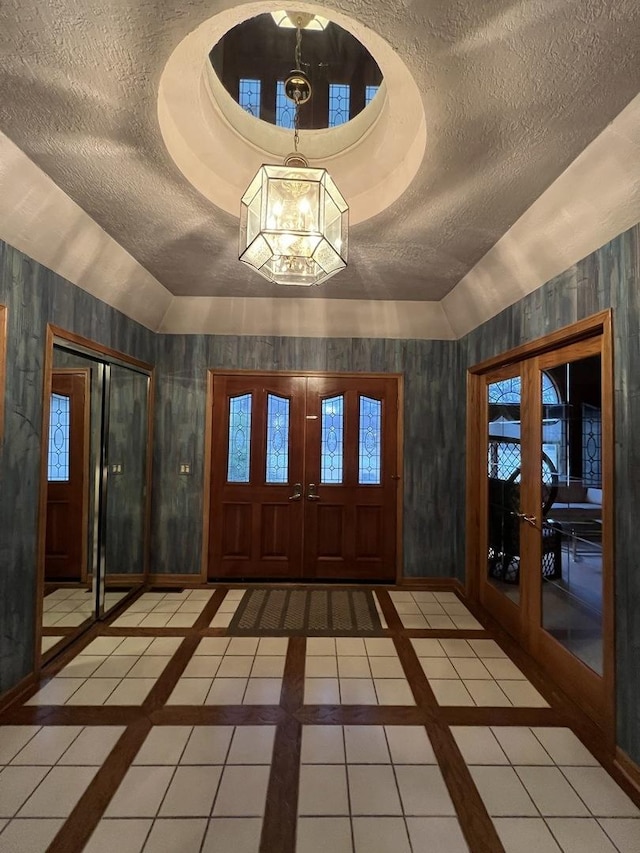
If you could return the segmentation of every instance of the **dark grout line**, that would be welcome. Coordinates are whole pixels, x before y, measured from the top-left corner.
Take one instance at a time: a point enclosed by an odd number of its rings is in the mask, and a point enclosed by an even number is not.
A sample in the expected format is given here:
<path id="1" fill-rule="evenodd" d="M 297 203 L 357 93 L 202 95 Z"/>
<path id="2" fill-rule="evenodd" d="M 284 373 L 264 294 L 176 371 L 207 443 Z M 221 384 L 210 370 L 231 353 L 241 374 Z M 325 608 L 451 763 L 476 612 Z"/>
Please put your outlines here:
<path id="1" fill-rule="evenodd" d="M 239 705 L 219 706 L 177 706 L 166 706 L 150 711 L 149 716 L 154 725 L 233 725 L 237 726 L 250 725 L 278 725 L 286 716 L 282 709 L 278 706 Z"/>
<path id="2" fill-rule="evenodd" d="M 471 851 L 475 853 L 505 853 L 494 824 L 474 783 L 469 769 L 448 726 L 441 721 L 433 719 L 426 727 L 436 758 L 459 820 L 460 826 Z"/>
<path id="3" fill-rule="evenodd" d="M 151 722 L 147 719 L 140 719 L 127 728 L 91 782 L 48 848 L 46 853 L 81 853 L 100 820 L 151 728 Z"/>
<path id="4" fill-rule="evenodd" d="M 387 624 L 389 631 L 393 632 L 403 630 L 403 626 L 400 617 L 393 604 L 388 591 L 384 589 L 376 589 L 373 594 L 376 595 Z"/>
<path id="5" fill-rule="evenodd" d="M 278 725 L 275 737 L 272 763 L 267 793 L 260 847 L 260 853 L 295 853 L 302 726 L 294 715 L 304 701 L 304 684 L 306 645 L 306 637 L 290 637 L 288 645 L 280 701 L 281 708 L 285 715 Z"/>
<path id="6" fill-rule="evenodd" d="M 306 637 L 291 637 L 289 640 L 283 678 L 280 704 L 283 709 L 290 713 L 294 713 L 304 704 L 304 687 L 305 671 Z"/>
<path id="7" fill-rule="evenodd" d="M 217 588 L 199 615 L 192 628 L 198 631 L 209 627 L 211 621 L 217 612 L 227 594 L 227 590 L 223 588 Z"/>
<path id="8" fill-rule="evenodd" d="M 277 727 L 275 738 L 272 763 L 268 786 L 260 846 L 260 853 L 295 853 L 297 825 L 297 816 L 302 730 L 301 724 L 292 716 L 288 715 Z"/>
<path id="9" fill-rule="evenodd" d="M 320 706 L 305 706 L 296 713 L 296 717 L 303 725 L 385 725 L 389 724 L 408 725 L 424 725 L 426 720 L 425 712 L 417 706 L 388 706 L 366 705 L 324 705 Z"/>
<path id="10" fill-rule="evenodd" d="M 394 641 L 400 661 L 417 704 L 429 718 L 433 718 L 437 715 L 439 708 L 437 701 L 409 638 L 402 636 L 395 636 Z"/>

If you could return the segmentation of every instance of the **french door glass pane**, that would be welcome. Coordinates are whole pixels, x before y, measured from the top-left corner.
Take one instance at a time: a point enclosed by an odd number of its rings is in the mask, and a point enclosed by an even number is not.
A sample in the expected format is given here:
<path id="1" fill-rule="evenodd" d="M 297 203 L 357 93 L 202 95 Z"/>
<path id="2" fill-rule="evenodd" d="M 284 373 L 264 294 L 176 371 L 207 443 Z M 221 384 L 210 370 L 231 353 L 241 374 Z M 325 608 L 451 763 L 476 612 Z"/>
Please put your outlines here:
<path id="1" fill-rule="evenodd" d="M 488 538 L 487 577 L 489 582 L 515 603 L 520 602 L 520 521 L 517 515 L 520 511 L 521 437 L 521 378 L 517 376 L 489 384 L 487 388 L 488 410 L 487 460 L 488 516 Z"/>
<path id="2" fill-rule="evenodd" d="M 361 396 L 359 411 L 359 484 L 372 484 L 379 485 L 381 481 L 381 448 L 382 444 L 381 427 L 381 421 L 382 405 L 381 401 Z"/>
<path id="3" fill-rule="evenodd" d="M 289 452 L 289 426 L 290 404 L 289 400 L 272 394 L 268 394 L 267 401 L 267 442 L 266 465 L 266 482 L 272 484 L 286 484 L 288 480 Z"/>
<path id="4" fill-rule="evenodd" d="M 70 397 L 54 393 L 51 396 L 49 435 L 48 464 L 48 481 L 53 482 L 65 482 L 69 480 L 70 421 Z"/>
<path id="5" fill-rule="evenodd" d="M 321 484 L 341 484 L 343 480 L 344 434 L 344 396 L 340 396 L 324 399 L 321 406 Z"/>
<path id="6" fill-rule="evenodd" d="M 248 483 L 250 479 L 250 455 L 252 394 L 246 394 L 236 397 L 231 397 L 229 401 L 229 428 L 228 451 L 228 463 L 227 478 L 228 482 L 243 483 Z"/>
<path id="7" fill-rule="evenodd" d="M 602 455 L 601 356 L 596 355 L 548 369 L 559 394 L 559 402 L 549 405 L 543 397 L 542 445 L 543 449 L 543 503 L 546 496 L 546 518 L 543 524 L 542 575 L 542 626 L 553 637 L 595 671 L 601 674 L 603 662 L 602 607 L 603 594 L 602 525 Z M 544 459 L 552 454 L 557 471 L 555 484 L 550 488 L 544 477 Z"/>

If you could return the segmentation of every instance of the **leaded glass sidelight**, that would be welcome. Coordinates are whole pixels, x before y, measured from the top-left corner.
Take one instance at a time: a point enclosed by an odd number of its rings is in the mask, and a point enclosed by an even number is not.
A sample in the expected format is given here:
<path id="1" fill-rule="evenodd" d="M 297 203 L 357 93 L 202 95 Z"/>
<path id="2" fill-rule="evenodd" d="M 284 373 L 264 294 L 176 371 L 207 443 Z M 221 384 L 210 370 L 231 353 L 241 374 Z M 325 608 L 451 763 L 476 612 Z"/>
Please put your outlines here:
<path id="1" fill-rule="evenodd" d="M 323 400 L 321 407 L 321 484 L 339 484 L 343 482 L 344 428 L 344 397 L 342 395 Z"/>
<path id="2" fill-rule="evenodd" d="M 54 482 L 65 482 L 69 480 L 70 436 L 70 397 L 54 393 L 51 395 L 50 414 L 48 459 L 48 480 Z"/>
<path id="3" fill-rule="evenodd" d="M 372 484 L 379 485 L 381 481 L 381 421 L 382 405 L 381 401 L 363 396 L 361 396 L 359 410 L 359 484 Z"/>
<path id="4" fill-rule="evenodd" d="M 252 404 L 252 394 L 246 394 L 238 397 L 231 397 L 229 403 L 229 428 L 228 451 L 228 462 L 227 481 L 233 483 L 248 483 L 250 479 L 251 414 Z"/>
<path id="5" fill-rule="evenodd" d="M 269 393 L 267 397 L 266 474 L 266 482 L 274 484 L 279 483 L 284 484 L 288 482 L 289 443 L 289 428 L 290 400 Z"/>

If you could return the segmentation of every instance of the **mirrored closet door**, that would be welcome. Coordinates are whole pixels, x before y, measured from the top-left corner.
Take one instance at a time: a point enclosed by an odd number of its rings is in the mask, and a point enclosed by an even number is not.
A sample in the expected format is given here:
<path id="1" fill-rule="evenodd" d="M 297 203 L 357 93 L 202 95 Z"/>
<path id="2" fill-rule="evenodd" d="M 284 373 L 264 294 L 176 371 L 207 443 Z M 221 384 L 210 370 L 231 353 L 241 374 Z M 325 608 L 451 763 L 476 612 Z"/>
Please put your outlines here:
<path id="1" fill-rule="evenodd" d="M 150 467 L 150 366 L 127 362 L 108 352 L 58 336 L 52 337 L 47 381 L 45 385 L 45 446 L 42 539 L 43 537 L 41 654 L 47 660 L 95 621 L 103 617 L 145 581 L 148 534 L 148 502 Z"/>

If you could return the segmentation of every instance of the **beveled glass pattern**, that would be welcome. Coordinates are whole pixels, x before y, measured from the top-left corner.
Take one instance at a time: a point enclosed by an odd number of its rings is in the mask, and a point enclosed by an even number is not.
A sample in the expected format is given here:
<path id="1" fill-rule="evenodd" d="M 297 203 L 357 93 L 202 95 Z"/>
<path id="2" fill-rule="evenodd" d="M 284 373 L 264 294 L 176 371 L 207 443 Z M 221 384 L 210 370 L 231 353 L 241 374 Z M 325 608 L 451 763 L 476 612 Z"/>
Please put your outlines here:
<path id="1" fill-rule="evenodd" d="M 343 482 L 344 452 L 344 397 L 342 395 L 323 400 L 321 407 L 321 484 L 339 484 Z"/>
<path id="2" fill-rule="evenodd" d="M 257 79 L 241 78 L 239 82 L 239 92 L 238 103 L 245 111 L 258 118 L 260 117 L 261 81 Z"/>
<path id="3" fill-rule="evenodd" d="M 49 432 L 48 465 L 48 480 L 52 482 L 64 482 L 69 480 L 70 474 L 69 468 L 70 436 L 70 397 L 54 393 L 51 396 Z"/>
<path id="4" fill-rule="evenodd" d="M 333 127 L 338 126 L 349 121 L 350 115 L 350 86 L 347 84 L 329 84 L 329 127 Z"/>
<path id="5" fill-rule="evenodd" d="M 522 393 L 520 376 L 516 376 L 509 379 L 502 380 L 489 385 L 488 396 L 488 403 L 511 404 L 520 404 Z M 560 403 L 560 398 L 556 387 L 550 376 L 543 372 L 542 375 L 542 402 L 545 404 L 556 404 Z"/>
<path id="6" fill-rule="evenodd" d="M 348 206 L 326 170 L 296 165 L 282 166 L 265 165 L 259 169 L 241 200 L 241 213 L 239 259 L 253 268 L 270 281 L 280 284 L 309 286 L 319 284 L 346 267 L 348 251 Z"/>
<path id="7" fill-rule="evenodd" d="M 250 479 L 251 414 L 252 410 L 252 394 L 246 394 L 236 397 L 231 397 L 229 403 L 229 428 L 227 481 L 234 483 L 248 483 Z"/>
<path id="8" fill-rule="evenodd" d="M 286 484 L 288 480 L 290 400 L 268 393 L 267 402 L 267 425 L 266 482 L 273 484 Z"/>
<path id="9" fill-rule="evenodd" d="M 379 485 L 381 481 L 381 423 L 382 405 L 381 401 L 361 395 L 359 411 L 359 484 L 372 484 Z"/>

